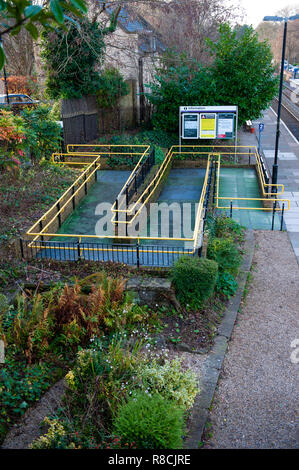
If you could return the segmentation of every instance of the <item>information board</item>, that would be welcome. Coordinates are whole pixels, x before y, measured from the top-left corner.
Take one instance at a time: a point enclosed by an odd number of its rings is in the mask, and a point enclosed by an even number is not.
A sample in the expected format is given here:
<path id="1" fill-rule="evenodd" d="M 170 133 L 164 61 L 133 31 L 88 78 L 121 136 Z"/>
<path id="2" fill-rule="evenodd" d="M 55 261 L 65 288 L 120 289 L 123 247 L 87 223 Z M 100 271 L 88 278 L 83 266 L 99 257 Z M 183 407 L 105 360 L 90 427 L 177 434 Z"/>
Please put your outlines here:
<path id="1" fill-rule="evenodd" d="M 216 106 L 179 106 L 179 145 L 180 153 L 182 150 L 182 140 L 186 139 L 201 140 L 201 139 L 212 140 L 216 139 L 223 140 L 234 140 L 235 144 L 235 163 L 237 159 L 236 154 L 236 149 L 238 137 L 238 106 L 234 105 Z"/>
<path id="2" fill-rule="evenodd" d="M 186 139 L 198 139 L 199 133 L 199 114 L 184 114 L 183 117 L 183 138 Z"/>
<path id="3" fill-rule="evenodd" d="M 216 137 L 216 114 L 214 113 L 201 113 L 200 116 L 200 138 L 203 139 L 212 139 Z"/>
<path id="4" fill-rule="evenodd" d="M 234 114 L 230 113 L 219 113 L 218 117 L 217 138 L 225 139 L 226 138 L 228 139 L 233 138 L 234 134 L 234 121 L 235 119 Z"/>

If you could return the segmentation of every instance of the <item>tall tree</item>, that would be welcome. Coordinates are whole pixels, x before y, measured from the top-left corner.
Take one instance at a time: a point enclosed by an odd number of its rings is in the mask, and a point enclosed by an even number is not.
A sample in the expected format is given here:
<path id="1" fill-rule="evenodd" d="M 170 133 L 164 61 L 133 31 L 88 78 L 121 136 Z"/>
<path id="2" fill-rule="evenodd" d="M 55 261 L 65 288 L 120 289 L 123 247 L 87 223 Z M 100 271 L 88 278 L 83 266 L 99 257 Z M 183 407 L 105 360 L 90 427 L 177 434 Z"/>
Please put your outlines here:
<path id="1" fill-rule="evenodd" d="M 34 64 L 33 39 L 27 30 L 23 29 L 18 35 L 5 35 L 3 42 L 7 60 L 7 70 L 9 74 L 20 76 L 30 76 L 33 74 Z"/>
<path id="2" fill-rule="evenodd" d="M 284 27 L 282 23 L 274 22 L 261 22 L 256 29 L 260 41 L 266 40 L 271 46 L 272 52 L 276 63 L 279 64 L 281 59 L 281 55 L 283 36 L 283 31 Z M 290 63 L 299 63 L 299 20 L 294 21 L 288 22 L 288 28 L 286 44 L 286 57 Z M 289 5 L 277 11 L 276 14 L 283 17 L 288 17 L 299 13 L 299 5 Z"/>
<path id="3" fill-rule="evenodd" d="M 159 4 L 154 4 L 150 10 L 143 5 L 138 8 L 150 22 L 160 33 L 164 42 L 168 48 L 173 49 L 178 54 L 184 53 L 190 58 L 196 59 L 206 63 L 209 59 L 209 54 L 206 47 L 205 38 L 208 37 L 214 40 L 217 38 L 218 25 L 227 22 L 233 22 L 241 19 L 243 15 L 243 11 L 238 4 L 237 0 L 233 3 L 229 1 L 217 0 L 172 0 Z"/>
<path id="4" fill-rule="evenodd" d="M 71 19 L 65 14 L 70 12 L 74 15 L 80 17 L 88 11 L 84 0 L 42 0 L 40 4 L 35 4 L 35 0 L 0 0 L 0 69 L 3 68 L 5 60 L 5 52 L 3 48 L 3 38 L 7 35 L 17 35 L 25 29 L 29 32 L 33 39 L 37 39 L 39 35 L 39 30 L 38 26 L 40 25 L 47 29 L 53 28 L 58 24 L 63 24 L 66 18 Z"/>
<path id="5" fill-rule="evenodd" d="M 242 35 L 237 36 L 237 32 L 232 30 L 229 25 L 220 25 L 219 30 L 219 39 L 215 42 L 207 40 L 211 56 L 212 65 L 204 67 L 194 60 L 190 61 L 184 56 L 180 56 L 175 64 L 169 67 L 168 64 L 158 70 L 155 83 L 150 84 L 151 93 L 146 94 L 149 100 L 155 105 L 154 126 L 174 133 L 178 127 L 178 109 L 180 105 L 190 106 L 195 105 L 237 105 L 239 110 L 239 122 L 242 123 L 249 119 L 255 119 L 259 117 L 262 110 L 266 109 L 277 92 L 278 85 L 277 80 L 273 75 L 274 70 L 271 64 L 272 56 L 269 44 L 259 42 L 257 35 L 251 27 L 244 28 Z"/>

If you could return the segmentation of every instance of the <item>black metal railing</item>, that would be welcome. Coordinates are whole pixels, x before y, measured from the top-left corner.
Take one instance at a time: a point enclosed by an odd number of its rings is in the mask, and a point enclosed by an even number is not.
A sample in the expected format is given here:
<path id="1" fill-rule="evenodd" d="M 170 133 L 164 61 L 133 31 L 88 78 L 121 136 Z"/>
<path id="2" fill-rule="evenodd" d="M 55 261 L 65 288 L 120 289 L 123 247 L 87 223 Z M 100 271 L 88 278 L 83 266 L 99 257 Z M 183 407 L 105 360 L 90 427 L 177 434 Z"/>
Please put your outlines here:
<path id="1" fill-rule="evenodd" d="M 181 255 L 193 255 L 193 250 L 184 248 L 183 246 L 178 247 L 153 245 L 140 245 L 139 243 L 131 244 L 108 244 L 85 242 L 36 241 L 20 239 L 20 249 L 21 257 L 25 259 L 50 259 L 60 261 L 79 261 L 77 260 L 123 263 L 130 265 L 141 266 L 170 267 Z"/>
<path id="2" fill-rule="evenodd" d="M 268 185 L 270 181 L 270 177 L 268 173 L 268 171 L 265 164 L 264 159 L 261 152 L 260 157 L 261 165 L 265 181 L 266 185 Z M 269 191 L 269 186 L 266 186 L 265 188 L 265 192 L 268 193 Z"/>
<path id="3" fill-rule="evenodd" d="M 134 196 L 138 196 L 139 190 L 142 186 L 146 178 L 155 164 L 155 149 L 153 148 L 150 153 L 146 156 L 144 160 L 141 164 L 133 174 L 129 182 L 124 189 L 125 200 L 126 204 L 126 209 L 134 197 Z M 118 198 L 122 196 L 119 194 Z"/>

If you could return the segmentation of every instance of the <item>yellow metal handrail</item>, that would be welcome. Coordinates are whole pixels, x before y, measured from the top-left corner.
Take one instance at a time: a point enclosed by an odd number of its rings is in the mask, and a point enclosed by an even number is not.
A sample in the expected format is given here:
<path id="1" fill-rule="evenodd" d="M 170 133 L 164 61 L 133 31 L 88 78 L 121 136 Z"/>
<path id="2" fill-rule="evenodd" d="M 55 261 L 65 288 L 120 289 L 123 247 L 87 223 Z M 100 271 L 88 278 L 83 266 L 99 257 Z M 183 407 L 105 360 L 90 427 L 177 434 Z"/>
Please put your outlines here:
<path id="1" fill-rule="evenodd" d="M 115 209 L 116 203 L 115 201 L 111 209 L 114 214 L 112 217 L 111 222 L 114 224 L 123 223 L 132 224 L 135 219 L 139 214 L 150 198 L 160 182 L 172 159 L 172 154 L 170 150 L 164 159 L 161 165 L 153 179 L 145 189 L 138 199 L 133 205 L 132 207 L 125 209 Z M 146 198 L 142 203 L 142 204 L 137 210 L 133 218 L 129 221 L 116 221 L 115 212 L 126 213 L 130 216 L 134 214 L 133 213 L 137 206 L 146 194 L 150 188 L 152 188 L 150 192 Z M 122 188 L 124 189 L 126 185 Z M 120 202 L 122 203 L 124 199 Z"/>
<path id="2" fill-rule="evenodd" d="M 199 234 L 201 233 L 201 223 L 204 217 L 204 202 L 208 183 L 209 173 L 211 166 L 212 157 L 217 156 L 216 203 L 216 207 L 220 209 L 229 209 L 231 206 L 219 206 L 219 200 L 273 201 L 272 203 L 287 202 L 288 206 L 285 210 L 290 210 L 290 201 L 286 199 L 246 198 L 219 196 L 219 188 L 221 157 L 223 155 L 230 155 L 232 152 L 224 152 L 220 150 L 229 147 L 236 148 L 233 146 L 212 146 L 217 149 L 217 152 L 198 151 L 194 152 L 181 152 L 185 154 L 207 155 L 207 161 L 206 172 L 196 215 L 194 229 L 192 238 L 172 237 L 148 237 L 117 235 L 95 235 L 67 234 L 47 233 L 46 230 L 64 209 L 68 204 L 89 180 L 92 176 L 100 167 L 100 158 L 102 157 L 97 154 L 88 154 L 96 157 L 94 160 L 58 200 L 28 231 L 27 235 L 35 237 L 31 243 L 34 243 L 38 237 L 45 236 L 49 237 L 76 238 L 81 241 L 83 237 L 86 239 L 111 239 L 134 240 L 155 240 L 176 241 L 193 242 L 193 250 L 189 249 L 187 253 L 194 253 L 197 247 Z M 180 152 L 174 151 L 180 146 L 173 146 L 168 152 L 162 164 L 153 179 L 148 185 L 139 198 L 130 209 L 115 209 L 115 204 L 112 208 L 113 216 L 113 221 L 115 224 L 115 212 L 127 212 L 133 215 L 134 208 L 142 201 L 142 207 L 138 209 L 133 218 L 127 223 L 132 223 L 157 188 L 162 178 L 172 161 L 175 155 L 180 154 Z M 264 179 L 261 160 L 256 148 L 252 146 L 242 146 L 241 149 L 252 148 L 256 150 L 252 153 L 241 151 L 236 155 L 248 155 L 255 156 L 257 163 L 258 174 L 261 184 L 263 192 L 266 186 L 275 186 L 266 183 Z M 68 199 L 59 210 L 57 210 L 58 204 L 63 198 L 67 196 L 68 192 L 80 182 L 82 178 L 86 178 Z M 136 170 L 141 164 L 143 159 L 150 147 L 148 146 L 138 146 L 146 148 L 123 188 L 130 182 Z M 55 208 L 55 213 L 49 222 L 38 232 L 34 230 L 40 222 L 47 219 L 47 217 Z M 260 207 L 234 207 L 234 209 L 259 210 L 272 210 L 272 208 Z M 208 146 L 190 146 L 185 147 L 196 149 Z M 276 187 L 281 187 L 283 193 L 284 186 L 277 183 Z M 103 248 L 87 248 L 90 250 L 100 250 Z M 123 223 L 123 221 L 119 221 L 116 223 Z M 126 147 L 120 144 L 119 147 Z M 170 250 L 169 253 L 176 253 Z M 62 249 L 68 249 L 66 246 Z M 141 200 L 145 197 L 144 201 Z"/>
<path id="3" fill-rule="evenodd" d="M 193 250 L 189 249 L 185 252 L 191 254 L 195 252 L 200 228 L 200 224 L 203 219 L 203 208 L 207 187 L 208 178 L 211 161 L 210 155 L 207 162 L 206 173 L 199 203 L 197 210 L 194 229 L 192 238 L 190 237 L 186 238 L 180 237 L 152 237 L 146 236 L 142 237 L 138 236 L 96 235 L 68 234 L 50 233 L 46 232 L 46 230 L 53 221 L 70 201 L 71 197 L 64 204 L 59 211 L 55 212 L 55 214 L 40 232 L 33 232 L 33 230 L 41 220 L 45 220 L 46 216 L 50 213 L 53 208 L 57 208 L 58 201 L 49 209 L 45 215 L 35 223 L 26 234 L 35 237 L 32 243 L 39 237 L 42 236 L 68 238 L 78 238 L 80 242 L 82 238 L 91 239 L 112 239 L 133 240 L 157 240 L 174 241 L 193 242 Z M 149 198 L 159 183 L 167 168 L 171 161 L 172 156 L 171 151 L 169 151 L 164 161 L 167 161 L 163 166 L 162 171 L 159 171 L 155 178 L 156 183 L 149 196 L 147 197 Z M 101 157 L 97 157 L 96 161 L 89 165 L 89 167 L 85 170 L 71 187 L 73 187 L 100 158 Z M 157 252 L 170 253 L 182 253 L 182 251 L 177 252 L 172 250 L 166 252 L 164 248 L 162 251 L 157 250 Z M 80 190 L 87 180 L 87 178 L 76 191 L 75 194 Z M 62 200 L 63 198 L 71 188 L 69 188 L 59 200 Z M 140 252 L 147 252 L 140 247 Z M 95 170 L 87 177 L 91 177 Z M 94 248 L 94 250 L 98 250 L 101 248 Z M 153 186 L 154 182 L 148 186 Z"/>
<path id="4" fill-rule="evenodd" d="M 39 235 L 37 236 L 45 235 L 44 231 L 53 221 L 63 211 L 65 207 L 76 195 L 82 188 L 90 179 L 93 175 L 100 167 L 99 161 L 101 157 L 99 155 L 75 181 L 63 194 L 51 207 L 26 233 L 28 235 Z M 33 233 L 34 228 L 41 222 L 46 220 L 47 216 L 55 209 L 55 214 L 47 225 L 38 233 Z M 70 196 L 60 209 L 57 212 L 57 207 L 60 202 L 64 199 L 70 190 L 78 184 L 81 179 L 83 179 L 82 184 L 78 187 L 76 191 L 74 190 Z M 87 176 L 88 173 L 91 168 L 93 168 L 92 172 Z"/>
<path id="5" fill-rule="evenodd" d="M 273 201 L 273 203 L 286 202 L 288 203 L 288 207 L 283 210 L 289 210 L 290 208 L 290 200 L 286 199 L 260 198 L 251 198 L 237 197 L 223 196 L 219 196 L 219 192 L 220 170 L 220 155 L 218 155 L 217 167 L 218 167 L 217 177 L 216 192 L 216 208 L 221 209 L 230 209 L 232 206 L 219 206 L 219 200 L 227 200 L 234 201 L 232 200 L 249 201 Z M 232 209 L 249 210 L 254 210 L 273 211 L 273 207 L 242 207 L 238 206 L 236 207 L 232 207 Z M 279 211 L 283 209 L 279 208 L 275 211 Z"/>

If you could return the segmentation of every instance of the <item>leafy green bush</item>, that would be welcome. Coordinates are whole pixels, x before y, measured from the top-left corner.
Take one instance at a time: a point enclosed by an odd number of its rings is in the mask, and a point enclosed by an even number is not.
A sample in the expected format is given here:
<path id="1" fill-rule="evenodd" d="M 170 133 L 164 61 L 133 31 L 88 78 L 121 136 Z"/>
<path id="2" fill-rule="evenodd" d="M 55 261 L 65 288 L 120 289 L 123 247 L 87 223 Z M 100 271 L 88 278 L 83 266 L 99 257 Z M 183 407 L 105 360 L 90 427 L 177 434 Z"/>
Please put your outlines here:
<path id="1" fill-rule="evenodd" d="M 232 218 L 226 217 L 217 217 L 215 220 L 215 236 L 219 238 L 228 237 L 233 236 L 234 240 L 241 241 L 244 239 L 244 227 L 243 227 L 234 220 Z"/>
<path id="2" fill-rule="evenodd" d="M 49 114 L 50 119 L 56 121 L 60 121 L 61 119 L 61 107 L 62 105 L 61 100 L 56 100 L 52 106 L 51 107 Z"/>
<path id="3" fill-rule="evenodd" d="M 171 272 L 171 277 L 179 300 L 185 304 L 189 304 L 194 307 L 199 307 L 205 299 L 209 298 L 213 293 L 216 282 L 218 269 L 217 263 L 211 260 L 197 257 L 184 256 L 175 262 Z"/>
<path id="4" fill-rule="evenodd" d="M 182 447 L 182 440 L 184 421 L 183 415 L 184 415 L 183 409 L 172 402 L 165 399 L 159 394 L 151 396 L 144 392 L 140 392 L 137 396 L 130 398 L 127 403 L 123 403 L 119 408 L 114 424 L 114 433 L 129 443 L 135 443 L 137 448 L 160 449 L 177 449 Z"/>
<path id="5" fill-rule="evenodd" d="M 211 260 L 215 260 L 218 264 L 220 272 L 226 271 L 233 275 L 237 274 L 241 261 L 241 256 L 232 238 L 213 238 L 208 242 L 207 257 Z"/>
<path id="6" fill-rule="evenodd" d="M 144 363 L 144 360 L 140 353 L 140 348 L 143 341 L 137 341 L 132 349 L 124 345 L 123 340 L 116 339 L 112 339 L 107 348 L 103 348 L 101 343 L 96 340 L 91 342 L 92 349 L 82 350 L 78 352 L 75 364 L 71 371 L 66 375 L 66 379 L 68 386 L 66 393 L 66 398 L 69 408 L 74 415 L 82 417 L 83 423 L 86 412 L 90 413 L 91 409 L 93 417 L 89 420 L 96 422 L 101 419 L 109 422 L 115 414 L 118 406 L 123 398 L 127 395 L 128 391 L 134 388 L 137 380 L 135 373 L 139 365 Z M 86 396 L 90 397 L 87 405 Z"/>
<path id="7" fill-rule="evenodd" d="M 43 393 L 50 385 L 50 379 L 49 368 L 44 365 L 27 366 L 25 361 L 17 360 L 7 356 L 4 364 L 0 371 L 0 440 L 4 436 L 8 426 L 17 418 L 23 415 L 29 406 L 40 398 Z"/>
<path id="8" fill-rule="evenodd" d="M 49 160 L 53 152 L 59 151 L 61 140 L 62 142 L 61 133 L 61 128 L 50 114 L 50 108 L 46 106 L 40 105 L 34 109 L 24 109 L 21 113 L 24 125 L 24 131 L 26 139 L 26 146 L 29 152 L 32 161 L 38 161 L 42 159 L 47 159 Z"/>
<path id="9" fill-rule="evenodd" d="M 111 108 L 116 105 L 118 101 L 121 97 L 125 96 L 129 93 L 129 89 L 128 85 L 121 74 L 117 69 L 113 67 L 109 67 L 104 70 L 101 74 L 99 78 L 99 88 L 96 94 L 98 104 L 100 108 Z"/>
<path id="10" fill-rule="evenodd" d="M 227 297 L 233 296 L 236 292 L 238 287 L 238 284 L 233 275 L 226 271 L 219 273 L 216 284 L 216 290 L 221 293 Z"/>
<path id="11" fill-rule="evenodd" d="M 196 396 L 199 391 L 197 383 L 197 379 L 195 374 L 189 370 L 185 371 L 182 370 L 180 360 L 176 359 L 172 361 L 165 361 L 165 365 L 159 365 L 155 359 L 149 364 L 139 367 L 137 376 L 141 381 L 141 390 L 150 392 L 151 394 L 156 392 L 162 395 L 166 399 L 175 401 L 179 405 L 187 409 L 191 408 L 192 405 Z"/>
<path id="12" fill-rule="evenodd" d="M 104 137 L 99 140 L 100 143 L 123 144 L 130 144 L 134 145 L 140 144 L 155 145 L 159 147 L 165 148 L 169 148 L 173 145 L 178 145 L 178 138 L 176 134 L 166 132 L 160 129 L 155 130 L 144 130 L 134 135 L 125 134 L 117 135 L 108 138 Z"/>
<path id="13" fill-rule="evenodd" d="M 83 96 L 96 93 L 99 88 L 99 74 L 95 69 L 95 64 L 100 63 L 105 49 L 104 36 L 115 29 L 115 22 L 111 21 L 110 27 L 106 28 L 101 28 L 97 22 L 89 20 L 86 14 L 82 18 L 78 19 L 79 26 L 69 18 L 64 24 L 57 27 L 53 30 L 48 30 L 44 29 L 42 33 L 42 56 L 46 64 L 47 76 L 46 86 L 49 97 L 54 99 L 59 98 L 69 99 L 74 98 L 80 98 Z"/>

